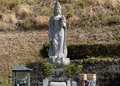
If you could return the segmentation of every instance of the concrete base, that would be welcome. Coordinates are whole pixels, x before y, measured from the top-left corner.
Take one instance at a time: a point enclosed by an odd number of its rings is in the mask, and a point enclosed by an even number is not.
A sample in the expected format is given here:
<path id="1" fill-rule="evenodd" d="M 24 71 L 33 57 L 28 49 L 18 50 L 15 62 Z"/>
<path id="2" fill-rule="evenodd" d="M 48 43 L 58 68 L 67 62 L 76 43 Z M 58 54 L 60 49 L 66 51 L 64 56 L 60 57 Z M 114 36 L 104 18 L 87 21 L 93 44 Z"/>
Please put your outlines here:
<path id="1" fill-rule="evenodd" d="M 76 81 L 72 81 L 72 85 L 71 84 L 71 80 L 67 80 L 67 86 L 73 86 L 77 86 L 77 82 Z M 81 86 L 81 85 L 80 84 L 80 86 Z"/>
<path id="2" fill-rule="evenodd" d="M 48 86 L 49 82 L 50 81 L 46 78 L 44 79 L 43 80 L 43 86 Z"/>
<path id="3" fill-rule="evenodd" d="M 66 83 L 64 82 L 50 82 L 50 86 L 66 86 Z"/>

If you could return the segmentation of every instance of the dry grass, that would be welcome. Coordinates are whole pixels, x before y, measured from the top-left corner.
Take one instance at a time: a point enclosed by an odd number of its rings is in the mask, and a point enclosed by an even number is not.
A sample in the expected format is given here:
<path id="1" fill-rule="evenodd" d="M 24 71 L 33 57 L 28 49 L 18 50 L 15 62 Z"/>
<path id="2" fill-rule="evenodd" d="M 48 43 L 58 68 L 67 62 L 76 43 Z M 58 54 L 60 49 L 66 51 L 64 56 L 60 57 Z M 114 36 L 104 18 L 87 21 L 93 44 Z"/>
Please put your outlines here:
<path id="1" fill-rule="evenodd" d="M 30 16 L 32 13 L 32 12 L 29 5 L 19 5 L 17 11 L 18 9 L 17 14 L 18 19 L 20 17 L 22 19 L 23 19 Z"/>
<path id="2" fill-rule="evenodd" d="M 27 63 L 32 63 L 39 60 L 41 57 L 39 56 L 40 52 L 40 50 L 42 47 L 44 43 L 48 41 L 47 32 L 48 31 L 33 31 L 23 32 L 17 31 L 19 32 L 6 32 L 8 33 L 1 32 L 0 35 L 0 82 L 1 80 L 1 79 L 6 80 L 5 78 L 7 78 L 7 75 L 10 75 L 10 71 L 9 68 L 14 67 L 18 65 L 19 65 L 20 62 Z"/>
<path id="3" fill-rule="evenodd" d="M 106 0 L 105 5 L 110 8 L 110 7 L 117 8 L 120 4 L 119 0 Z"/>
<path id="4" fill-rule="evenodd" d="M 116 8 L 120 5 L 120 1 L 118 0 L 90 0 L 88 1 L 96 5 L 100 5 L 110 8 Z"/>
<path id="5" fill-rule="evenodd" d="M 49 18 L 46 16 L 37 16 L 36 19 L 36 26 L 39 28 L 48 27 Z"/>
<path id="6" fill-rule="evenodd" d="M 67 20 L 68 22 L 68 28 L 74 27 L 75 26 L 79 26 L 82 21 L 82 19 L 78 17 L 74 16 L 72 17 Z"/>
<path id="7" fill-rule="evenodd" d="M 2 21 L 0 21 L 0 30 L 5 31 L 7 28 L 8 27 L 7 24 L 6 24 Z"/>
<path id="8" fill-rule="evenodd" d="M 13 24 L 17 23 L 18 20 L 17 19 L 14 14 L 4 14 L 3 18 L 2 19 L 5 23 L 9 24 Z"/>
<path id="9" fill-rule="evenodd" d="M 87 0 L 90 2 L 97 5 L 98 4 L 99 5 L 103 5 L 105 1 L 106 0 Z"/>
<path id="10" fill-rule="evenodd" d="M 59 2 L 64 3 L 71 3 L 77 0 L 58 0 Z"/>

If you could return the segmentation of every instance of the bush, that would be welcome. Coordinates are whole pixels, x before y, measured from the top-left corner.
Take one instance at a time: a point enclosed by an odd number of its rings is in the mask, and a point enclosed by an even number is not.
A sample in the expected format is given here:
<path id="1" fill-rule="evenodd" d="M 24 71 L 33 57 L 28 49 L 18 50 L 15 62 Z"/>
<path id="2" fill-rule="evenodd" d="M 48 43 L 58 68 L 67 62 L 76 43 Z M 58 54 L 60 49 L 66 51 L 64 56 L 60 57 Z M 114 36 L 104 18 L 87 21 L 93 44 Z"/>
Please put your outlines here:
<path id="1" fill-rule="evenodd" d="M 10 24 L 16 24 L 18 20 L 17 19 L 15 15 L 16 14 L 4 14 L 4 16 L 2 18 L 3 22 Z"/>
<path id="2" fill-rule="evenodd" d="M 82 8 L 84 8 L 88 5 L 87 4 L 85 1 L 81 0 L 77 2 L 77 5 Z"/>
<path id="3" fill-rule="evenodd" d="M 68 77 L 72 79 L 79 75 L 79 74 L 82 70 L 82 66 L 81 65 L 77 65 L 70 63 L 68 65 L 64 67 L 64 72 Z"/>
<path id="4" fill-rule="evenodd" d="M 43 70 L 43 73 L 42 71 L 44 78 L 45 78 L 49 77 L 52 73 L 52 69 L 55 69 L 55 65 L 51 64 L 47 62 L 43 62 L 42 66 Z"/>
<path id="5" fill-rule="evenodd" d="M 49 23 L 48 25 L 49 19 L 49 18 L 45 16 L 37 16 L 35 20 L 36 22 L 36 28 L 38 29 L 48 27 Z"/>
<path id="6" fill-rule="evenodd" d="M 17 9 L 16 10 L 17 14 L 16 12 L 17 15 L 17 18 L 24 19 L 31 16 L 32 14 L 32 12 L 29 5 L 19 5 Z"/>
<path id="7" fill-rule="evenodd" d="M 113 57 L 117 56 L 120 57 L 120 52 L 119 54 L 120 50 L 120 44 L 90 44 L 92 45 L 84 44 L 79 44 L 81 45 L 77 44 L 79 45 L 70 45 L 67 47 L 68 51 L 68 56 L 67 57 L 71 59 L 80 59 L 90 57 L 94 56 L 93 57 L 103 56 L 101 57 Z M 49 45 L 44 45 L 43 49 L 41 51 L 41 55 L 44 57 L 49 57 L 47 56 L 48 54 Z"/>
<path id="8" fill-rule="evenodd" d="M 0 21 L 0 29 L 1 31 L 5 31 L 7 28 L 7 24 L 6 24 L 2 21 Z"/>
<path id="9" fill-rule="evenodd" d="M 68 57 L 72 59 L 77 59 L 84 58 L 88 56 L 95 56 L 93 57 L 102 56 L 110 56 L 111 57 L 116 56 L 120 56 L 120 52 L 119 54 L 120 49 L 120 45 L 118 44 L 96 44 L 88 45 L 82 44 L 84 45 L 72 45 L 68 46 Z"/>

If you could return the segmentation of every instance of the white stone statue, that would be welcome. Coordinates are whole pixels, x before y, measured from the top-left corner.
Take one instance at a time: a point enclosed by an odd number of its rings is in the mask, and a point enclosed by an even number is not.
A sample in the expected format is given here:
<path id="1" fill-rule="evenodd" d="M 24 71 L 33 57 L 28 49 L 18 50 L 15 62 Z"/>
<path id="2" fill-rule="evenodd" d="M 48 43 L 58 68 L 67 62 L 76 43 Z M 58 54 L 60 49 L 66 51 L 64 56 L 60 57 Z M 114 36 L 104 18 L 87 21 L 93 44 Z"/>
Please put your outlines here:
<path id="1" fill-rule="evenodd" d="M 49 37 L 50 45 L 49 54 L 48 52 L 49 57 L 62 58 L 66 58 L 67 54 L 66 41 L 66 21 L 65 17 L 61 14 L 61 7 L 59 2 L 56 2 L 54 9 L 54 15 L 50 18 L 49 31 Z"/>
<path id="2" fill-rule="evenodd" d="M 66 58 L 67 56 L 66 40 L 66 28 L 67 30 L 66 25 L 66 17 L 65 19 L 64 15 L 61 14 L 61 7 L 59 2 L 57 1 L 54 7 L 54 15 L 50 18 L 49 25 L 49 36 L 50 46 L 49 50 L 48 55 L 50 59 L 48 60 L 53 60 L 50 62 L 60 66 L 61 65 L 66 65 L 70 62 L 69 58 Z"/>

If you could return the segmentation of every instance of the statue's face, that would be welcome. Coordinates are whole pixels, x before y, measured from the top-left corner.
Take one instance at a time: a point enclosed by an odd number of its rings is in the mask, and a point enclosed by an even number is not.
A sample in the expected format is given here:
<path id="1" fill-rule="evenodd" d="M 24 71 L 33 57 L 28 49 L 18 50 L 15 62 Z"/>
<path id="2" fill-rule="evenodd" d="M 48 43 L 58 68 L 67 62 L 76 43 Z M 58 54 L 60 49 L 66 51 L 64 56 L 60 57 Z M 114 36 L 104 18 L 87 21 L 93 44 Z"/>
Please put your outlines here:
<path id="1" fill-rule="evenodd" d="M 57 15 L 61 14 L 61 9 L 59 8 L 55 8 L 54 11 L 55 15 Z"/>

